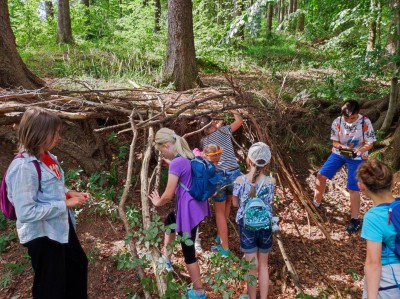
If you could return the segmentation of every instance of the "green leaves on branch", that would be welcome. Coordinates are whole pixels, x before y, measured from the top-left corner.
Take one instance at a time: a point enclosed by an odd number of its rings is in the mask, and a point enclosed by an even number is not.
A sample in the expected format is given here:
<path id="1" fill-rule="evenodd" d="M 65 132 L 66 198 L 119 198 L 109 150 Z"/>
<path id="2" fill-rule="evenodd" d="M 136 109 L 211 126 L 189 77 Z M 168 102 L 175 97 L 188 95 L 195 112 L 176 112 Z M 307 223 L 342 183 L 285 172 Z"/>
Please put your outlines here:
<path id="1" fill-rule="evenodd" d="M 265 0 L 257 0 L 248 8 L 244 12 L 244 13 L 240 16 L 231 24 L 230 29 L 227 33 L 225 37 L 220 40 L 220 44 L 227 43 L 232 39 L 240 32 L 240 28 L 247 24 L 251 34 L 254 36 L 260 26 L 256 23 L 259 22 L 258 17 L 261 13 L 266 5 L 269 1 Z"/>

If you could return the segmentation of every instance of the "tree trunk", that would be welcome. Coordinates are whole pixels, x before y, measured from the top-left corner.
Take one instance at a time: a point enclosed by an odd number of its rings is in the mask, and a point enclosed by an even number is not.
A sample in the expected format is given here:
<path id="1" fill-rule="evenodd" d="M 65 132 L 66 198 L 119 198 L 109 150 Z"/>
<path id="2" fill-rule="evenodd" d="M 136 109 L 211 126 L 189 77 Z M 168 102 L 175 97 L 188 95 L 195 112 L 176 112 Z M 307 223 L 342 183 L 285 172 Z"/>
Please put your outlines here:
<path id="1" fill-rule="evenodd" d="M 11 28 L 7 0 L 0 0 L 0 87 L 6 88 L 13 87 L 22 87 L 26 89 L 35 89 L 44 86 L 45 82 L 37 77 L 31 72 L 28 69 L 22 60 L 17 51 L 15 40 L 15 37 Z"/>
<path id="2" fill-rule="evenodd" d="M 289 14 L 293 13 L 294 11 L 294 0 L 289 0 L 288 10 Z"/>
<path id="3" fill-rule="evenodd" d="M 394 117 L 399 109 L 399 93 L 398 78 L 398 74 L 400 70 L 400 62 L 396 61 L 394 72 L 396 74 L 392 77 L 391 84 L 391 89 L 389 103 L 389 107 L 385 119 L 381 128 L 381 130 L 385 132 L 388 131 L 392 123 Z M 396 1 L 396 3 L 393 8 L 395 12 L 396 23 L 395 46 L 395 51 L 394 55 L 398 57 L 400 53 L 400 1 Z"/>
<path id="4" fill-rule="evenodd" d="M 305 16 L 304 12 L 301 12 L 298 16 L 296 28 L 296 32 L 302 32 L 304 31 L 305 21 Z"/>
<path id="5" fill-rule="evenodd" d="M 296 12 L 298 8 L 298 1 L 297 0 L 293 0 L 293 11 Z"/>
<path id="6" fill-rule="evenodd" d="M 285 17 L 285 2 L 284 0 L 280 0 L 280 10 L 279 23 L 283 22 L 283 21 Z"/>
<path id="7" fill-rule="evenodd" d="M 273 11 L 273 4 L 272 2 L 268 2 L 267 20 L 267 32 L 270 33 L 272 32 L 272 27 Z"/>
<path id="8" fill-rule="evenodd" d="M 236 17 L 240 17 L 242 15 L 244 7 L 244 4 L 242 0 L 235 0 L 234 3 L 234 13 Z M 244 25 L 238 28 L 238 31 L 237 36 L 241 38 L 243 41 L 244 37 Z"/>
<path id="9" fill-rule="evenodd" d="M 396 170 L 400 169 L 400 150 L 399 152 L 400 144 L 400 118 L 398 118 L 397 122 L 397 126 L 393 136 L 393 139 L 384 154 L 384 161 L 388 164 L 394 169 Z"/>
<path id="10" fill-rule="evenodd" d="M 53 4 L 51 0 L 45 0 L 45 15 L 47 20 L 53 20 L 54 18 L 54 9 Z"/>
<path id="11" fill-rule="evenodd" d="M 378 0 L 370 0 L 370 14 L 368 24 L 369 29 L 367 45 L 367 52 L 373 51 L 375 48 L 377 29 L 378 5 L 377 4 Z"/>
<path id="12" fill-rule="evenodd" d="M 70 14 L 70 9 L 69 0 L 59 0 L 58 3 L 58 32 L 57 41 L 60 43 L 73 43 Z"/>
<path id="13" fill-rule="evenodd" d="M 168 7 L 168 40 L 166 60 L 163 71 L 162 80 L 164 82 L 173 82 L 177 90 L 181 91 L 193 88 L 197 86 L 197 84 L 201 84 L 200 80 L 198 76 L 198 71 L 196 63 L 193 28 L 192 1 L 190 0 L 169 0 Z"/>
<path id="14" fill-rule="evenodd" d="M 90 1 L 88 0 L 81 0 L 81 5 L 82 3 L 85 7 L 89 8 L 90 5 Z"/>
<path id="15" fill-rule="evenodd" d="M 154 32 L 159 32 L 160 30 L 160 26 L 161 8 L 161 0 L 155 0 L 155 13 L 154 18 L 155 16 L 155 21 Z"/>

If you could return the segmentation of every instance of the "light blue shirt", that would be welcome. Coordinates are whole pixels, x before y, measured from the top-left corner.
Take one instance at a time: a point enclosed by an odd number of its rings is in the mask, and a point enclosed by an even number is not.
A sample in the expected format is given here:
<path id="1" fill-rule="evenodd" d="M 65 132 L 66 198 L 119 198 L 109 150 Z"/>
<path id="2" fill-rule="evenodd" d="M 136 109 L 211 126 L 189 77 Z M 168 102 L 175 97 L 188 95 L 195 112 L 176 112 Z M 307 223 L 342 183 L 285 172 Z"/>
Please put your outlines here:
<path id="1" fill-rule="evenodd" d="M 393 224 L 388 225 L 388 215 L 389 205 L 379 205 L 371 208 L 364 216 L 361 237 L 367 240 L 384 243 L 382 245 L 381 261 L 382 265 L 393 264 L 399 264 L 400 260 L 396 256 L 395 254 L 390 248 L 394 249 L 395 245 L 395 238 L 397 234 L 396 230 Z"/>
<path id="2" fill-rule="evenodd" d="M 244 217 L 244 212 L 246 204 L 247 199 L 251 189 L 251 182 L 247 181 L 246 177 L 244 174 L 242 177 L 242 183 L 235 182 L 233 188 L 233 196 L 239 197 L 239 208 L 237 212 L 236 218 L 236 222 L 240 224 L 240 220 Z M 271 176 L 266 176 L 265 180 L 262 187 L 261 187 L 260 191 L 256 196 L 262 200 L 263 200 L 269 210 L 272 216 L 271 200 L 272 202 L 274 195 L 275 185 Z M 255 184 L 256 192 L 260 188 L 259 184 Z"/>
<path id="3" fill-rule="evenodd" d="M 43 162 L 39 161 L 41 172 L 41 191 L 39 191 L 39 180 L 37 171 L 33 162 L 37 158 L 24 153 L 24 158 L 17 158 L 13 160 L 6 174 L 7 193 L 9 199 L 15 208 L 17 219 L 16 224 L 19 240 L 22 245 L 34 239 L 46 236 L 51 239 L 60 243 L 68 243 L 69 229 L 68 216 L 65 193 L 69 191 L 64 184 L 64 174 L 55 156 L 49 153 L 53 160 L 59 165 L 61 173 L 61 179 L 57 178 L 53 171 L 48 168 Z M 74 223 L 73 215 L 71 210 L 71 219 Z"/>

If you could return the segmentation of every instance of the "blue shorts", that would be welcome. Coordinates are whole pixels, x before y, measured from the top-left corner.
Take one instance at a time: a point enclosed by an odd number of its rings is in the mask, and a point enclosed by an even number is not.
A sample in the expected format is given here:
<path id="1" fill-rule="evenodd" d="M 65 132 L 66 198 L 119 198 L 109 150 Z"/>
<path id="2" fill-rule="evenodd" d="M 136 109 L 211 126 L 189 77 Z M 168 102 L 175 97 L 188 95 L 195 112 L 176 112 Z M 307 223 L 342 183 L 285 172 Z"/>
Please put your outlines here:
<path id="1" fill-rule="evenodd" d="M 332 179 L 339 169 L 346 163 L 348 169 L 348 173 L 347 186 L 348 190 L 359 191 L 357 183 L 356 173 L 359 166 L 366 161 L 364 160 L 357 160 L 349 158 L 333 153 L 331 154 L 321 168 L 319 173 L 325 176 L 329 179 Z"/>
<path id="2" fill-rule="evenodd" d="M 217 172 L 221 177 L 217 184 L 217 188 L 218 192 L 212 199 L 216 202 L 222 202 L 226 200 L 227 195 L 232 195 L 233 193 L 233 183 L 236 179 L 237 177 L 241 175 L 240 169 L 238 168 L 230 171 L 219 171 Z"/>
<path id="3" fill-rule="evenodd" d="M 265 229 L 254 231 L 246 230 L 243 226 L 243 220 L 241 220 L 239 225 L 240 237 L 240 245 L 242 253 L 253 253 L 257 252 L 266 253 L 270 252 L 272 248 L 272 229 Z"/>

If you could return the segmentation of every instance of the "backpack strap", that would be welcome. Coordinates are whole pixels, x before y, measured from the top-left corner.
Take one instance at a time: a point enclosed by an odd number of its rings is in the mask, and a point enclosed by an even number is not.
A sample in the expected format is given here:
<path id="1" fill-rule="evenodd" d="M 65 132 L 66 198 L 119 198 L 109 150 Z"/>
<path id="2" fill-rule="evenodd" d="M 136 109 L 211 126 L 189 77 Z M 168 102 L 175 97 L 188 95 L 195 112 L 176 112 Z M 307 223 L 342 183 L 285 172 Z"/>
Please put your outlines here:
<path id="1" fill-rule="evenodd" d="M 185 191 L 189 192 L 190 190 L 187 186 L 180 181 L 179 180 L 179 184 Z"/>
<path id="2" fill-rule="evenodd" d="M 44 192 L 42 191 L 41 182 L 41 170 L 40 165 L 38 161 L 39 160 L 34 160 L 32 161 L 34 165 L 38 175 L 39 185 L 39 189 L 37 189 L 41 192 Z M 21 153 L 17 154 L 14 158 L 15 159 L 20 158 L 24 158 L 24 155 Z"/>
<path id="3" fill-rule="evenodd" d="M 259 185 L 259 187 L 257 191 L 256 192 L 255 197 L 257 197 L 257 196 L 265 182 L 267 178 L 267 176 L 264 176 L 264 177 L 262 181 Z M 244 184 L 247 180 L 245 175 L 242 176 L 243 180 L 243 182 Z"/>
<path id="4" fill-rule="evenodd" d="M 260 185 L 259 186 L 259 187 L 256 193 L 256 198 L 258 194 L 261 190 L 262 186 L 263 186 L 265 181 L 266 181 L 267 176 L 264 176 L 264 177 Z"/>
<path id="5" fill-rule="evenodd" d="M 364 132 L 364 128 L 365 116 L 362 116 L 361 128 L 362 132 L 363 143 L 365 143 Z"/>
<path id="6" fill-rule="evenodd" d="M 41 170 L 38 160 L 33 160 L 33 163 L 36 169 L 38 175 L 39 183 L 39 191 L 42 192 L 44 191 L 42 191 L 41 182 Z"/>

